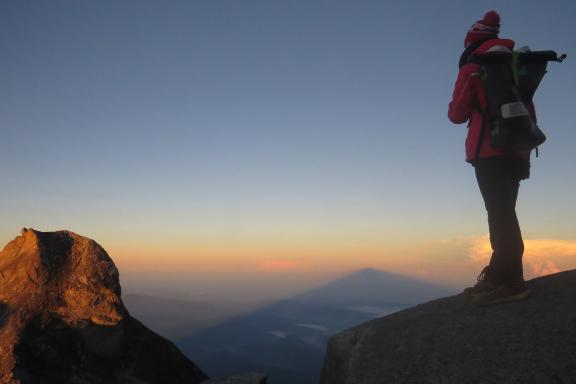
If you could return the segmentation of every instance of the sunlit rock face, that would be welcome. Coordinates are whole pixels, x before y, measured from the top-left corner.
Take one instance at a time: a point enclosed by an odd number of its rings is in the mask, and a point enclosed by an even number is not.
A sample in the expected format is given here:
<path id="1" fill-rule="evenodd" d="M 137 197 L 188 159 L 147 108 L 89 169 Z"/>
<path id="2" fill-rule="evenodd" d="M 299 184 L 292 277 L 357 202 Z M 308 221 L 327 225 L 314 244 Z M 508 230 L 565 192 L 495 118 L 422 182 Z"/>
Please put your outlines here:
<path id="1" fill-rule="evenodd" d="M 529 383 L 537 384 L 576 383 L 576 269 L 532 280 L 527 283 L 533 295 L 526 300 L 485 307 L 476 307 L 463 294 L 434 301 L 413 307 L 355 327 L 333 336 L 329 342 L 322 372 L 321 384 L 421 384 L 428 383 L 459 384 L 464 383 L 473 384 Z"/>
<path id="2" fill-rule="evenodd" d="M 11 384 L 47 383 L 74 384 L 124 383 L 128 384 L 179 383 L 200 383 L 207 378 L 196 365 L 186 358 L 173 344 L 149 330 L 129 315 L 122 302 L 118 270 L 103 248 L 94 241 L 67 231 L 45 232 L 24 229 L 21 235 L 8 244 L 0 254 L 0 383 Z"/>

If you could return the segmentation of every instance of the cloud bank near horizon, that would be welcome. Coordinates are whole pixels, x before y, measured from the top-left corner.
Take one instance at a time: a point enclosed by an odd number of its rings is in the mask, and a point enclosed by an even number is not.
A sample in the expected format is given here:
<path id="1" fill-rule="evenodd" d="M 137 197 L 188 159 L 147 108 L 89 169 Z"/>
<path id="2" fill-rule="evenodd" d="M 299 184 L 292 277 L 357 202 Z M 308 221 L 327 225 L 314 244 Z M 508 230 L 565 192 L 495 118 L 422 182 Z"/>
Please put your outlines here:
<path id="1" fill-rule="evenodd" d="M 562 271 L 574 267 L 576 263 L 576 241 L 572 240 L 546 239 L 524 239 L 525 248 L 524 257 L 525 274 L 527 278 L 544 276 Z M 476 264 L 484 264 L 488 262 L 491 256 L 492 251 L 488 235 L 471 238 L 468 254 L 470 260 Z"/>

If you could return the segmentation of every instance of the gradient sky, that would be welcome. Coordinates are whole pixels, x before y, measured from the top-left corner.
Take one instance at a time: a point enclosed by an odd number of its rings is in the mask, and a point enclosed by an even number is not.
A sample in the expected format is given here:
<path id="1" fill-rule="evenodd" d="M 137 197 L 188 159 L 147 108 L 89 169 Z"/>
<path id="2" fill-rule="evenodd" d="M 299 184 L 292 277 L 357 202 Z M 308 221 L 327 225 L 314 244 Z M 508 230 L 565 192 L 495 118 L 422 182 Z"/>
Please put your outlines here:
<path id="1" fill-rule="evenodd" d="M 111 253 L 130 287 L 144 281 L 166 287 L 166 278 L 182 289 L 209 290 L 224 283 L 235 290 L 253 283 L 254 291 L 290 292 L 356 268 L 375 267 L 457 285 L 474 276 L 483 261 L 477 251 L 487 244 L 485 212 L 471 167 L 464 162 L 465 125 L 451 125 L 446 115 L 466 30 L 490 8 L 502 14 L 501 36 L 514 38 L 518 45 L 569 53 L 564 64 L 553 63 L 535 98 L 540 127 L 549 135 L 532 167 L 532 178 L 521 185 L 518 212 L 529 252 L 542 271 L 576 267 L 576 177 L 574 109 L 576 105 L 576 1 L 510 1 L 250 0 L 66 0 L 2 0 L 0 6 L 0 245 L 15 237 L 22 226 L 43 230 L 68 229 L 95 239 Z"/>

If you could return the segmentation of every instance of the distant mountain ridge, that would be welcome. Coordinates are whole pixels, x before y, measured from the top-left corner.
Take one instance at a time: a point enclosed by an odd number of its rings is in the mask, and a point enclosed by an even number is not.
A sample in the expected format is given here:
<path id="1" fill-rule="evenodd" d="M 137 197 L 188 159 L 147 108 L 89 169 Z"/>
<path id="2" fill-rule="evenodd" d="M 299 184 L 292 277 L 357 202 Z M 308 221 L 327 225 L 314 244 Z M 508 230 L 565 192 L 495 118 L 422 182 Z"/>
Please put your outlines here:
<path id="1" fill-rule="evenodd" d="M 187 336 L 205 330 L 223 322 L 232 317 L 248 312 L 244 305 L 230 303 L 199 301 L 195 300 L 175 299 L 147 295 L 129 294 L 123 294 L 123 301 L 132 315 L 163 336 L 172 340 Z"/>

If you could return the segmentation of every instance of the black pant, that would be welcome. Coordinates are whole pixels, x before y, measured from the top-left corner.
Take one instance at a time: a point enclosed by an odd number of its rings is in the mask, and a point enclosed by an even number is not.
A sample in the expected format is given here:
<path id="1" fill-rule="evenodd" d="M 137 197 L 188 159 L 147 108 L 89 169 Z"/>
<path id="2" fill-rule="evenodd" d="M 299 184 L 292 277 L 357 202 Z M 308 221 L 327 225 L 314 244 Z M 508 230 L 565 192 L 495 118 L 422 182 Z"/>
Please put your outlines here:
<path id="1" fill-rule="evenodd" d="M 501 157 L 493 157 L 495 158 L 479 159 L 475 165 L 476 178 L 487 210 L 491 246 L 493 251 L 487 272 L 491 279 L 498 284 L 512 284 L 523 280 L 523 272 L 522 259 L 524 248 L 521 232 L 515 210 L 520 181 L 529 176 L 529 162 L 525 160 Z"/>

